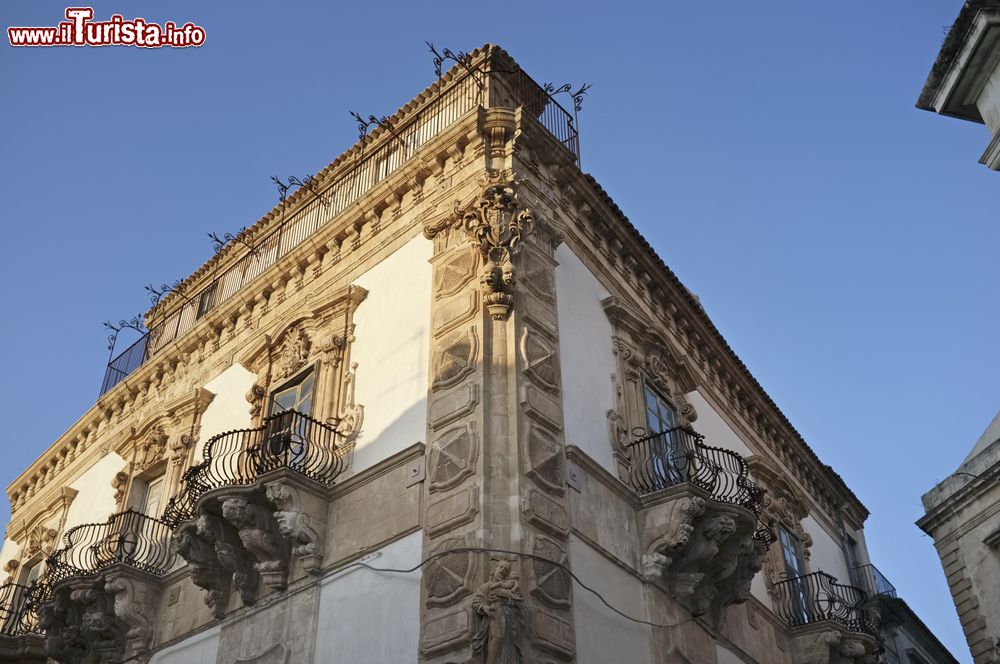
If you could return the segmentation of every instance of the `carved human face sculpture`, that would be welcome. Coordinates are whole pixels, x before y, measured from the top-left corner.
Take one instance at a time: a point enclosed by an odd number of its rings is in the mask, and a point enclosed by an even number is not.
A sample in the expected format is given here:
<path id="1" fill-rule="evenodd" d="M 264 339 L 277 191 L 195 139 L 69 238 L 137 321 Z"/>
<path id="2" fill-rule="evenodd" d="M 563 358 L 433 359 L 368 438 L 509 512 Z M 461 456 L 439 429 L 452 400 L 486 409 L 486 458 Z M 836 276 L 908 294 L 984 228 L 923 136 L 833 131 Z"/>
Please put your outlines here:
<path id="1" fill-rule="evenodd" d="M 295 530 L 295 524 L 297 513 L 290 511 L 277 511 L 273 513 L 276 520 L 279 533 L 284 537 L 292 537 Z"/>
<path id="2" fill-rule="evenodd" d="M 242 498 L 229 498 L 222 503 L 222 510 L 224 518 L 235 526 L 240 527 L 245 524 L 248 518 L 248 504 L 246 500 Z"/>

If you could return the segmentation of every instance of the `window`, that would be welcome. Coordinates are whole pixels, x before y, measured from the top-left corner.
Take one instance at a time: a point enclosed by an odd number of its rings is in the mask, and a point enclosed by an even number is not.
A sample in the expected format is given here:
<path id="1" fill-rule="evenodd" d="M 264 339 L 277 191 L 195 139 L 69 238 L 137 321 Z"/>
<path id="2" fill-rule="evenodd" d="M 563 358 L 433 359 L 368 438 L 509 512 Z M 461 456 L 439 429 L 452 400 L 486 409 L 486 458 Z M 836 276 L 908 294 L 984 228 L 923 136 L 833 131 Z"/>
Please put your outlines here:
<path id="1" fill-rule="evenodd" d="M 647 431 L 648 435 L 653 435 L 671 430 L 677 426 L 677 418 L 676 411 L 672 405 L 649 386 L 645 384 L 644 391 Z"/>
<path id="2" fill-rule="evenodd" d="M 644 396 L 647 432 L 649 439 L 648 453 L 650 457 L 649 462 L 657 489 L 662 489 L 687 480 L 687 459 L 683 438 L 685 432 L 677 430 L 678 420 L 675 408 L 647 383 L 644 387 Z"/>
<path id="3" fill-rule="evenodd" d="M 145 483 L 145 488 L 140 505 L 139 511 L 147 516 L 155 518 L 159 518 L 161 511 L 164 487 L 164 476 L 161 475 L 150 480 Z"/>
<path id="4" fill-rule="evenodd" d="M 198 302 L 198 307 L 196 319 L 200 319 L 215 307 L 215 302 L 217 283 L 214 282 L 200 294 Z"/>
<path id="5" fill-rule="evenodd" d="M 290 410 L 294 410 L 305 415 L 311 415 L 313 392 L 315 381 L 313 370 L 309 369 L 281 387 L 272 394 L 270 411 L 272 415 Z"/>
<path id="6" fill-rule="evenodd" d="M 783 525 L 780 524 L 778 533 L 785 567 L 785 573 L 789 581 L 789 591 L 792 608 L 800 624 L 804 624 L 810 622 L 808 591 L 805 581 L 800 578 L 807 574 L 800 540 Z"/>
<path id="7" fill-rule="evenodd" d="M 27 565 L 23 568 L 20 583 L 21 585 L 28 586 L 35 582 L 40 575 L 42 567 L 42 559 L 37 559 Z"/>
<path id="8" fill-rule="evenodd" d="M 868 588 L 868 584 L 864 583 L 859 569 L 860 566 L 857 553 L 857 542 L 850 536 L 845 533 L 843 536 L 843 548 L 851 580 L 854 585 L 863 589 L 867 592 L 875 593 L 879 592 L 877 588 Z"/>

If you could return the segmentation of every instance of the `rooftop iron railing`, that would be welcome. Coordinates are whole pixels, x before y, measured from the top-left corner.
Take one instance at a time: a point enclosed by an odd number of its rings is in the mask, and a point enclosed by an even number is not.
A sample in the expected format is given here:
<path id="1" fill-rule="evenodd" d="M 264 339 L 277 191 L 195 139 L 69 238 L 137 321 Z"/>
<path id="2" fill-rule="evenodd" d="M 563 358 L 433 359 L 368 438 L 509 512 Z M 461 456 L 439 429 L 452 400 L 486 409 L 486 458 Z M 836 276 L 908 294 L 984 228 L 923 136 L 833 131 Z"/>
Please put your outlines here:
<path id="1" fill-rule="evenodd" d="M 865 608 L 866 593 L 857 587 L 838 583 L 836 578 L 824 572 L 816 572 L 786 579 L 775 584 L 774 589 L 777 595 L 776 613 L 792 627 L 807 625 L 827 620 L 839 623 L 850 631 L 879 637 L 880 626 L 877 614 Z"/>
<path id="2" fill-rule="evenodd" d="M 856 582 L 870 597 L 879 596 L 883 596 L 897 598 L 897 593 L 895 587 L 873 564 L 855 566 L 853 572 Z"/>
<path id="3" fill-rule="evenodd" d="M 224 270 L 212 276 L 210 284 L 191 296 L 181 295 L 182 303 L 134 343 L 109 361 L 99 397 L 106 393 L 164 347 L 193 327 L 200 318 L 229 299 L 318 230 L 330 222 L 413 156 L 421 146 L 451 126 L 471 110 L 485 104 L 494 107 L 522 107 L 578 159 L 579 155 L 579 136 L 571 115 L 520 68 L 510 71 L 486 72 L 486 84 L 476 74 L 468 73 L 442 85 L 436 97 L 396 126 L 391 126 L 391 135 L 376 148 L 366 152 L 363 146 L 353 167 L 278 224 L 274 231 L 254 243 L 241 258 Z M 489 98 L 484 100 L 484 89 L 488 90 Z"/>
<path id="4" fill-rule="evenodd" d="M 253 484 L 261 474 L 285 468 L 323 484 L 329 486 L 343 470 L 345 449 L 337 444 L 340 436 L 336 429 L 336 423 L 324 423 L 293 410 L 288 410 L 267 417 L 261 427 L 225 432 L 213 437 L 205 445 L 202 461 L 188 470 L 183 476 L 179 493 L 169 500 L 162 519 L 173 528 L 195 514 L 198 500 L 207 492 L 229 486 L 245 486 Z"/>

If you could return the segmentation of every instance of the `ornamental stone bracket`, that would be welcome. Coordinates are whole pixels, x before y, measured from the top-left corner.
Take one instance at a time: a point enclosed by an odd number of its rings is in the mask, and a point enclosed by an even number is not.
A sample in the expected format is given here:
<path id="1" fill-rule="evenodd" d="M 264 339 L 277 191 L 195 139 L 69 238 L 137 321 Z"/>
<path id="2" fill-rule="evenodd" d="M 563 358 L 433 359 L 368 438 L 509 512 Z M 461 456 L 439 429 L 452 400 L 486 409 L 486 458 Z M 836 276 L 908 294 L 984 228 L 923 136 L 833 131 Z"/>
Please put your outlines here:
<path id="1" fill-rule="evenodd" d="M 157 579 L 127 566 L 119 565 L 109 569 L 96 576 L 70 578 L 53 587 L 52 598 L 39 608 L 39 629 L 44 632 L 46 654 L 54 660 L 67 664 L 144 660 L 152 641 L 159 590 Z"/>
<path id="2" fill-rule="evenodd" d="M 328 502 L 322 486 L 285 468 L 268 474 L 264 482 L 266 497 L 276 510 L 272 512 L 280 535 L 290 548 L 292 558 L 299 561 L 302 571 L 307 574 L 318 574 L 321 570 L 325 545 Z"/>
<path id="3" fill-rule="evenodd" d="M 329 499 L 324 486 L 285 468 L 261 476 L 255 486 L 229 487 L 206 496 L 198 503 L 198 516 L 179 525 L 173 536 L 172 544 L 175 552 L 187 561 L 193 583 L 206 591 L 205 601 L 216 618 L 222 618 L 227 611 L 231 589 L 237 590 L 244 606 L 251 606 L 257 602 L 260 582 L 275 591 L 285 591 L 296 560 L 303 574 L 316 574 L 321 572 L 326 533 L 326 522 Z"/>
<path id="4" fill-rule="evenodd" d="M 833 621 L 824 621 L 819 623 L 796 627 L 790 639 L 790 644 L 793 664 L 875 664 L 878 660 L 876 640 L 873 636 L 849 631 L 841 625 Z"/>
<path id="5" fill-rule="evenodd" d="M 761 568 L 766 550 L 752 538 L 756 523 L 755 515 L 741 507 L 712 500 L 707 493 L 689 484 L 681 484 L 667 489 L 644 501 L 639 517 L 642 546 L 645 553 L 642 558 L 643 575 L 687 607 L 693 616 L 705 615 L 716 629 L 721 629 L 727 606 L 749 600 L 751 580 Z"/>

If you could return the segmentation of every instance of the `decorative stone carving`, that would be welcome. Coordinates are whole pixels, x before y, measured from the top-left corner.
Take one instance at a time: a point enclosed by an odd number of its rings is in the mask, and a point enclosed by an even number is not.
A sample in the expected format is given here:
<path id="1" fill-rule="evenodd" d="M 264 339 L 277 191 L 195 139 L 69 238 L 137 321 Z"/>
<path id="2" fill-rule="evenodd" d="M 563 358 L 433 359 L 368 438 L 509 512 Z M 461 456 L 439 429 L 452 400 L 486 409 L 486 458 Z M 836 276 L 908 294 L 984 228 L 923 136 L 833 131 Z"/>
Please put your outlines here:
<path id="1" fill-rule="evenodd" d="M 175 438 L 168 443 L 171 460 L 176 464 L 181 464 L 186 460 L 188 451 L 194 446 L 196 438 L 189 434 L 184 434 Z"/>
<path id="2" fill-rule="evenodd" d="M 435 297 L 439 299 L 459 292 L 474 277 L 477 260 L 475 254 L 463 253 L 458 254 L 449 261 L 441 265 L 437 269 L 435 280 Z"/>
<path id="3" fill-rule="evenodd" d="M 352 446 L 362 429 L 365 411 L 363 405 L 356 403 L 355 393 L 357 362 L 351 364 L 350 371 L 346 372 L 344 378 L 344 397 L 341 411 L 338 416 L 338 425 L 337 430 L 341 437 L 342 444 L 346 446 Z"/>
<path id="4" fill-rule="evenodd" d="M 279 535 L 277 522 L 272 511 L 242 496 L 233 496 L 220 499 L 223 516 L 239 532 L 239 537 L 247 551 L 258 561 L 253 566 L 267 585 L 278 590 L 284 590 L 287 586 L 289 551 L 288 543 Z"/>
<path id="5" fill-rule="evenodd" d="M 230 588 L 229 578 L 231 574 L 224 569 L 215 552 L 214 544 L 200 534 L 197 521 L 189 521 L 182 524 L 174 531 L 171 542 L 172 549 L 188 563 L 189 572 L 193 583 L 206 591 L 205 601 L 216 618 L 224 616 Z"/>
<path id="6" fill-rule="evenodd" d="M 560 373 L 557 355 L 553 345 L 538 333 L 531 332 L 525 326 L 520 341 L 520 352 L 525 366 L 524 373 L 551 392 L 559 392 Z"/>
<path id="7" fill-rule="evenodd" d="M 325 522 L 321 519 L 315 519 L 303 510 L 301 492 L 284 481 L 277 481 L 266 484 L 266 496 L 277 508 L 273 515 L 277 523 L 279 533 L 290 543 L 292 555 L 299 559 L 305 572 L 315 574 L 321 571 L 323 555 L 323 546 L 326 530 Z"/>
<path id="8" fill-rule="evenodd" d="M 124 659 L 131 659 L 143 655 L 149 648 L 153 634 L 153 627 L 156 610 L 156 589 L 148 582 L 140 580 L 132 575 L 118 571 L 106 575 L 104 590 L 114 598 L 114 613 L 125 626 L 125 646 Z"/>
<path id="9" fill-rule="evenodd" d="M 124 471 L 119 471 L 112 479 L 111 485 L 114 490 L 114 499 L 116 504 L 116 508 L 120 511 L 123 507 L 123 503 L 126 489 L 130 477 L 128 473 Z"/>
<path id="10" fill-rule="evenodd" d="M 53 551 L 57 536 L 57 531 L 42 524 L 38 524 L 29 531 L 24 549 L 25 557 L 32 557 L 40 552 L 46 556 L 50 555 Z"/>
<path id="11" fill-rule="evenodd" d="M 447 606 L 456 602 L 471 591 L 472 579 L 475 573 L 475 560 L 470 551 L 466 550 L 467 544 L 463 538 L 450 538 L 439 545 L 425 568 L 424 581 L 426 592 L 426 601 L 429 606 Z"/>
<path id="12" fill-rule="evenodd" d="M 436 390 L 446 388 L 458 383 L 475 370 L 478 351 L 478 338 L 476 330 L 473 326 L 467 331 L 456 334 L 439 345 L 433 365 L 434 380 L 431 388 Z"/>
<path id="13" fill-rule="evenodd" d="M 516 280 L 512 258 L 518 252 L 520 243 L 534 228 L 534 216 L 530 210 L 521 207 L 514 188 L 515 184 L 508 172 L 491 170 L 479 181 L 483 188 L 480 195 L 466 206 L 456 201 L 452 216 L 424 227 L 424 235 L 431 239 L 446 229 L 457 228 L 468 235 L 483 262 L 481 282 L 487 309 L 495 320 L 505 318 L 513 304 L 513 290 Z"/>
<path id="14" fill-rule="evenodd" d="M 555 437 L 540 427 L 531 424 L 526 429 L 525 440 L 528 468 L 526 473 L 543 488 L 552 493 L 562 494 L 564 490 L 564 464 L 561 446 Z"/>
<path id="15" fill-rule="evenodd" d="M 760 568 L 764 549 L 751 538 L 757 521 L 753 514 L 735 506 L 716 502 L 697 495 L 689 485 L 680 485 L 642 510 L 640 520 L 646 552 L 642 560 L 643 573 L 648 578 L 663 585 L 669 594 L 685 604 L 694 616 L 707 615 L 717 628 L 721 626 L 728 605 L 745 601 L 749 598 L 749 590 L 753 577 Z"/>
<path id="16" fill-rule="evenodd" d="M 303 329 L 297 328 L 288 332 L 281 350 L 277 363 L 278 373 L 281 378 L 288 378 L 304 366 L 308 362 L 311 345 L 309 337 Z"/>
<path id="17" fill-rule="evenodd" d="M 446 430 L 437 438 L 432 446 L 429 478 L 430 476 L 430 491 L 440 491 L 456 486 L 474 473 L 475 463 L 478 457 L 478 438 L 474 422 L 470 421 L 464 426 L 456 427 Z"/>
<path id="18" fill-rule="evenodd" d="M 232 579 L 233 585 L 239 594 L 244 605 L 252 605 L 256 603 L 259 575 L 256 568 L 246 552 L 240 539 L 229 524 L 219 518 L 209 514 L 202 514 L 196 521 L 197 535 L 214 548 L 216 560 Z M 210 597 L 205 601 L 214 607 L 214 602 L 227 599 L 228 595 L 215 596 L 210 590 Z"/>
<path id="19" fill-rule="evenodd" d="M 246 400 L 250 405 L 249 411 L 252 418 L 257 418 L 261 412 L 266 394 L 266 390 L 265 386 L 259 383 L 254 383 L 245 396 Z"/>
<path id="20" fill-rule="evenodd" d="M 162 427 L 158 425 L 152 429 L 141 443 L 137 445 L 134 466 L 134 473 L 141 473 L 158 462 L 166 458 L 167 442 L 167 436 Z"/>
<path id="21" fill-rule="evenodd" d="M 850 634 L 840 630 L 824 627 L 820 629 L 807 629 L 792 635 L 791 646 L 793 664 L 873 664 L 876 660 L 874 639 L 856 634 Z"/>
<path id="22" fill-rule="evenodd" d="M 552 539 L 536 536 L 532 551 L 533 557 L 530 562 L 534 586 L 531 592 L 545 603 L 558 608 L 569 607 L 572 587 L 570 577 L 565 567 L 567 558 L 564 549 Z"/>
<path id="23" fill-rule="evenodd" d="M 511 562 L 506 560 L 496 560 L 489 580 L 480 586 L 473 595 L 472 606 L 478 620 L 477 630 L 473 638 L 473 653 L 481 657 L 482 664 L 520 664 L 524 661 L 522 651 L 525 632 L 525 604 L 517 580 L 511 577 Z"/>
<path id="24" fill-rule="evenodd" d="M 762 521 L 776 531 L 780 527 L 786 528 L 800 543 L 801 551 L 806 567 L 803 573 L 808 573 L 808 562 L 810 558 L 810 549 L 813 543 L 811 536 L 804 529 L 801 522 L 809 513 L 803 497 L 788 480 L 777 473 L 773 465 L 760 458 L 753 457 L 748 460 L 748 465 L 755 478 L 767 491 L 764 498 Z M 762 563 L 765 583 L 770 594 L 776 596 L 775 585 L 785 579 L 785 567 L 780 547 L 772 547 L 772 551 L 763 557 Z"/>
<path id="25" fill-rule="evenodd" d="M 19 566 L 19 561 L 16 559 L 10 559 L 4 566 L 4 570 L 8 575 L 5 582 L 10 582 Z"/>
<path id="26" fill-rule="evenodd" d="M 120 661 L 124 648 L 125 637 L 122 629 L 115 617 L 112 596 L 104 591 L 104 578 L 98 577 L 79 581 L 73 585 L 63 584 L 54 588 L 52 600 L 39 607 L 39 628 L 46 634 L 46 653 L 54 660 L 68 664 Z"/>

